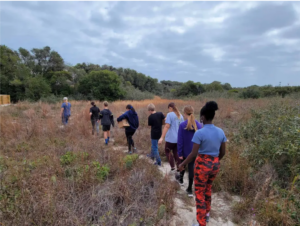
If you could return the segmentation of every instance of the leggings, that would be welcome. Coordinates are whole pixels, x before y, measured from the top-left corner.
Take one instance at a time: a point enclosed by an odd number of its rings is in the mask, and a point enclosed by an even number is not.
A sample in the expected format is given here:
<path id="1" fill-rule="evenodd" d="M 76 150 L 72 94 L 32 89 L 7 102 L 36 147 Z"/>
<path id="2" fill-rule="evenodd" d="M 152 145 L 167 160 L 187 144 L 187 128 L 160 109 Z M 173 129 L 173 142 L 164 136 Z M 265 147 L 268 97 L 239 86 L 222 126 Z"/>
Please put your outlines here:
<path id="1" fill-rule="evenodd" d="M 194 177 L 194 169 L 195 159 L 193 159 L 188 165 L 189 181 L 188 189 L 191 190 L 192 188 Z M 180 172 L 180 177 L 183 179 L 185 172 L 185 168 L 184 170 Z M 183 161 L 187 158 L 183 158 L 182 162 Z"/>
<path id="2" fill-rule="evenodd" d="M 98 121 L 93 119 L 91 120 L 92 126 L 92 134 L 94 134 L 95 128 L 96 127 L 97 134 L 99 134 L 99 122 L 96 122 Z"/>
<path id="3" fill-rule="evenodd" d="M 133 134 L 134 136 L 135 130 L 133 131 L 127 131 L 125 130 L 126 137 L 127 139 L 128 147 L 128 151 L 131 152 L 131 146 L 134 147 L 134 142 L 132 138 Z"/>
<path id="4" fill-rule="evenodd" d="M 196 202 L 197 216 L 197 220 L 200 226 L 206 226 L 206 214 L 210 212 L 211 206 L 211 192 L 212 184 L 218 173 L 220 167 L 219 158 L 208 155 L 204 155 L 200 154 L 196 159 L 195 164 L 194 174 L 195 188 Z"/>
<path id="5" fill-rule="evenodd" d="M 172 143 L 166 142 L 165 145 L 165 152 L 169 162 L 172 169 L 176 168 L 175 167 L 174 158 L 176 162 L 177 169 L 179 169 L 179 165 L 181 162 L 178 155 L 177 147 L 177 143 Z M 173 155 L 171 153 L 172 151 Z"/>

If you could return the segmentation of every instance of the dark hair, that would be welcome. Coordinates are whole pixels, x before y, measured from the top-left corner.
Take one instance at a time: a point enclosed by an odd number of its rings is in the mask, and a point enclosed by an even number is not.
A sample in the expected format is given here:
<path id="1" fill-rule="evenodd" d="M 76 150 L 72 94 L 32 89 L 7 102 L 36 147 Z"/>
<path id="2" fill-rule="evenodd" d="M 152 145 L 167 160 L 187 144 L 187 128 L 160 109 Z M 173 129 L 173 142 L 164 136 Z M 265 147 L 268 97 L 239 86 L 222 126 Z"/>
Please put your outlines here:
<path id="1" fill-rule="evenodd" d="M 129 103 L 126 107 L 126 109 L 129 109 L 133 111 L 134 113 L 135 111 L 136 110 L 132 107 L 134 106 L 131 106 Z"/>
<path id="2" fill-rule="evenodd" d="M 176 103 L 171 102 L 170 104 L 169 102 L 168 108 L 170 108 L 171 107 L 178 118 L 179 119 L 180 119 L 180 115 L 181 116 L 179 111 L 175 104 Z"/>
<path id="3" fill-rule="evenodd" d="M 94 102 L 92 100 L 91 105 L 96 106 Z"/>
<path id="4" fill-rule="evenodd" d="M 200 112 L 200 116 L 205 116 L 205 119 L 208 120 L 213 120 L 213 119 L 215 115 L 215 111 L 218 110 L 218 106 L 216 102 L 214 101 L 210 101 L 208 102 L 207 102 L 203 108 L 202 108 Z"/>

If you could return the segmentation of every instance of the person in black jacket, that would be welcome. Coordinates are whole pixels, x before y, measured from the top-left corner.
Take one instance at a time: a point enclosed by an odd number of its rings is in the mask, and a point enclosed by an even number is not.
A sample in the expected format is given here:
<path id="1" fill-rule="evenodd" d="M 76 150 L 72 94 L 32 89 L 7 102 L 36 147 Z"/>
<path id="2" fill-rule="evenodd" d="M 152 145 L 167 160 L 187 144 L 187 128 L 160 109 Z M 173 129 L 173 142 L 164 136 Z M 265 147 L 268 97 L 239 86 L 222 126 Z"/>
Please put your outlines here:
<path id="1" fill-rule="evenodd" d="M 92 128 L 92 135 L 94 135 L 95 125 L 96 127 L 97 135 L 99 135 L 99 117 L 100 109 L 96 106 L 94 102 L 91 102 L 91 105 L 94 106 L 90 108 L 90 114 L 92 126 L 93 130 Z"/>
<path id="2" fill-rule="evenodd" d="M 132 137 L 136 131 L 139 126 L 139 121 L 138 116 L 135 110 L 131 105 L 127 105 L 126 108 L 127 111 L 117 119 L 118 122 L 123 121 L 121 120 L 126 119 L 128 122 L 130 126 L 129 127 L 125 127 L 125 132 L 127 139 L 128 144 L 128 148 L 129 154 L 132 154 L 131 149 L 131 145 L 133 148 L 134 153 L 136 150 Z"/>
<path id="3" fill-rule="evenodd" d="M 108 109 L 108 103 L 106 100 L 104 103 L 104 111 L 103 109 L 100 113 L 99 119 L 101 119 L 101 123 L 104 134 L 105 143 L 107 146 L 110 138 L 110 128 L 112 124 L 114 127 L 114 121 L 112 112 Z"/>

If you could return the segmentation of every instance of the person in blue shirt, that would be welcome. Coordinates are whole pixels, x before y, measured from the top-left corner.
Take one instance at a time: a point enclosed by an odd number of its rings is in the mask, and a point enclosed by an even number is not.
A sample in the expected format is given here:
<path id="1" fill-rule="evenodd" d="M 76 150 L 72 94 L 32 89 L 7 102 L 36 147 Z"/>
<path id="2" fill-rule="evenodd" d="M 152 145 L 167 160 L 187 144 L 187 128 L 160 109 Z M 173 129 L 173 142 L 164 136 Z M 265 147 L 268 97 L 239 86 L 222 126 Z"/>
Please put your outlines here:
<path id="1" fill-rule="evenodd" d="M 66 97 L 63 98 L 64 103 L 61 106 L 61 111 L 62 123 L 65 125 L 69 124 L 68 123 L 69 118 L 71 115 L 71 105 L 68 101 L 68 98 Z"/>
<path id="2" fill-rule="evenodd" d="M 119 122 L 125 119 L 127 120 L 130 126 L 129 127 L 125 127 L 125 134 L 127 138 L 128 148 L 129 155 L 130 154 L 132 154 L 131 147 L 132 145 L 134 153 L 136 150 L 136 148 L 133 141 L 132 137 L 138 128 L 139 126 L 139 121 L 138 116 L 135 110 L 131 105 L 127 105 L 126 107 L 126 111 L 124 114 L 117 118 L 117 122 Z"/>
<path id="3" fill-rule="evenodd" d="M 166 142 L 165 145 L 165 152 L 171 167 L 171 172 L 176 172 L 175 169 L 174 158 L 175 160 L 177 169 L 179 172 L 179 165 L 181 161 L 180 160 L 178 155 L 177 146 L 178 131 L 180 123 L 184 121 L 183 117 L 176 106 L 175 103 L 171 102 L 168 106 L 169 113 L 167 115 L 164 128 L 162 134 L 161 138 L 159 139 L 158 144 L 162 144 L 164 137 Z"/>
<path id="4" fill-rule="evenodd" d="M 204 126 L 203 128 L 195 132 L 192 140 L 193 144 L 193 148 L 192 151 L 185 160 L 181 163 L 179 167 L 180 171 L 184 170 L 184 167 L 188 164 L 197 156 L 195 163 L 194 173 L 195 193 L 196 197 L 197 219 L 198 223 L 194 226 L 205 226 L 209 219 L 209 214 L 211 207 L 211 192 L 212 184 L 217 175 L 219 171 L 220 165 L 220 160 L 224 157 L 226 148 L 225 143 L 227 139 L 222 129 L 217 127 L 212 124 L 215 115 L 215 111 L 218 110 L 218 106 L 216 102 L 212 101 L 207 102 L 200 112 L 200 118 L 203 122 Z"/>

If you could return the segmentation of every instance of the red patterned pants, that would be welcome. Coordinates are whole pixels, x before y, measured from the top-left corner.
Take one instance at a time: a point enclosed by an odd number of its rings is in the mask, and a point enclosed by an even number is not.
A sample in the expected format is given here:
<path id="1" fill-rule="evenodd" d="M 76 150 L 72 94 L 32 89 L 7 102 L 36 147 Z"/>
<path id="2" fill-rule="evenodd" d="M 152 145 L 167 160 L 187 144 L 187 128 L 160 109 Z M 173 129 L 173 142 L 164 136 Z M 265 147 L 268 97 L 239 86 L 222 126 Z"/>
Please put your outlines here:
<path id="1" fill-rule="evenodd" d="M 195 190 L 196 200 L 197 216 L 197 220 L 200 226 L 206 226 L 206 214 L 210 212 L 211 206 L 211 190 L 213 181 L 216 177 L 219 171 L 220 164 L 219 162 L 219 158 L 208 155 L 198 155 L 195 162 L 194 175 Z"/>

